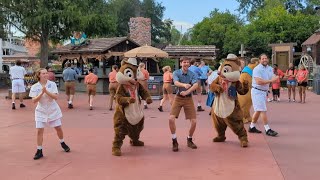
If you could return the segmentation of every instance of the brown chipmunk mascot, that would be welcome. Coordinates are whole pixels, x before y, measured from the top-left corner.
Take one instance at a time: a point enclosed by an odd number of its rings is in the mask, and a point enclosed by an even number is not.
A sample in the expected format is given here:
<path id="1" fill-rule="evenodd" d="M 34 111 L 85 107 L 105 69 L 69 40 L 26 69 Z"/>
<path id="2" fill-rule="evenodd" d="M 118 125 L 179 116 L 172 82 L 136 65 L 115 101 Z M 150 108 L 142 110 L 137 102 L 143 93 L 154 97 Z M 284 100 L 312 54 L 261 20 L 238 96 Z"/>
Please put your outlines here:
<path id="1" fill-rule="evenodd" d="M 250 110 L 252 106 L 251 90 L 252 84 L 252 76 L 253 70 L 259 63 L 259 59 L 257 58 L 252 58 L 248 66 L 244 67 L 240 76 L 240 81 L 242 84 L 245 80 L 246 81 L 249 83 L 249 91 L 244 95 L 242 95 L 238 94 L 238 99 L 242 110 L 244 115 L 243 117 L 243 121 L 244 123 L 248 123 L 252 121 L 252 117 L 250 113 Z"/>
<path id="2" fill-rule="evenodd" d="M 145 100 L 148 104 L 152 103 L 151 97 L 147 90 L 138 82 L 139 78 L 143 77 L 140 72 L 138 66 L 136 58 L 128 58 L 130 59 L 125 59 L 121 62 L 121 66 L 116 76 L 116 79 L 119 84 L 119 86 L 115 95 L 117 103 L 116 108 L 114 115 L 114 129 L 115 133 L 112 150 L 112 154 L 116 156 L 121 156 L 121 147 L 127 134 L 130 138 L 130 144 L 133 146 L 144 146 L 144 142 L 139 140 L 141 131 L 143 130 L 144 124 L 144 115 L 141 106 L 141 99 Z"/>
<path id="3" fill-rule="evenodd" d="M 212 117 L 215 128 L 218 134 L 218 136 L 213 139 L 213 142 L 224 142 L 226 138 L 225 133 L 227 127 L 231 128 L 234 133 L 238 135 L 240 142 L 241 147 L 247 147 L 248 145 L 247 133 L 244 127 L 243 120 L 243 113 L 240 107 L 238 100 L 237 93 L 243 95 L 248 92 L 248 82 L 244 81 L 242 84 L 239 80 L 240 76 L 240 62 L 237 56 L 233 54 L 229 54 L 225 60 L 220 67 L 220 71 L 218 73 L 219 77 L 214 80 L 210 86 L 210 90 L 215 93 L 215 99 L 212 108 Z"/>

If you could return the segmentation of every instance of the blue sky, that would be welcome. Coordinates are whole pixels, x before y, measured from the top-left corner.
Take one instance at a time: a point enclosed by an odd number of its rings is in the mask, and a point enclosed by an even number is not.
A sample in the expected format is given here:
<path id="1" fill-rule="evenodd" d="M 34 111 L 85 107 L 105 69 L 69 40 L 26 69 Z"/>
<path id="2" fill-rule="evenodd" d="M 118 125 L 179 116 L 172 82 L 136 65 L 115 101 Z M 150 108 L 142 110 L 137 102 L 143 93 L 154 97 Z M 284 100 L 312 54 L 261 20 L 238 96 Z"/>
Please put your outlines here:
<path id="1" fill-rule="evenodd" d="M 155 0 L 163 4 L 166 8 L 164 15 L 164 20 L 169 18 L 173 20 L 175 25 L 178 30 L 181 30 L 181 25 L 183 34 L 187 29 L 192 27 L 195 24 L 201 21 L 204 17 L 208 17 L 211 11 L 216 8 L 222 11 L 228 10 L 232 13 L 238 14 L 236 10 L 239 4 L 236 0 Z"/>

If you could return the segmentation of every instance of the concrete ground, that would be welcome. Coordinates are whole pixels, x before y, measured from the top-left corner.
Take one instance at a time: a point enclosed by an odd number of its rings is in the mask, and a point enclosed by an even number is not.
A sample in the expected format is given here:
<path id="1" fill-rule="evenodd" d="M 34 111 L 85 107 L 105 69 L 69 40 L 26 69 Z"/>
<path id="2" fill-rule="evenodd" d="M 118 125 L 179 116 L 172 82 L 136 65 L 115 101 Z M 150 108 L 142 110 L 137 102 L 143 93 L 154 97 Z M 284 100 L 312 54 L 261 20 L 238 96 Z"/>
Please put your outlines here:
<path id="1" fill-rule="evenodd" d="M 87 103 L 87 96 L 83 94 L 76 94 L 74 104 L 75 108 L 71 110 L 67 109 L 66 96 L 61 92 L 58 102 L 63 112 L 63 127 L 66 143 L 71 147 L 71 152 L 67 153 L 62 151 L 53 128 L 45 128 L 43 158 L 35 161 L 33 157 L 36 150 L 36 132 L 34 118 L 34 106 L 30 100 L 25 101 L 27 108 L 11 110 L 11 100 L 6 100 L 7 90 L 0 90 L 0 179 L 6 180 L 13 179 L 17 180 L 24 179 L 36 180 L 41 179 L 108 179 L 112 180 L 135 179 L 201 180 L 212 179 L 243 179 L 278 180 L 282 179 L 297 180 L 305 179 L 312 180 L 319 179 L 320 151 L 320 130 L 319 109 L 320 97 L 308 91 L 306 104 L 292 103 L 286 102 L 287 93 L 282 91 L 281 103 L 274 102 L 268 103 L 270 124 L 271 128 L 279 132 L 279 137 L 268 137 L 263 134 L 249 134 L 249 148 L 242 149 L 237 138 L 228 128 L 227 133 L 227 139 L 225 143 L 213 143 L 212 138 L 216 135 L 207 106 L 205 112 L 197 112 L 198 124 L 194 137 L 194 142 L 198 145 L 198 149 L 192 150 L 186 146 L 186 138 L 188 134 L 189 122 L 185 121 L 183 113 L 177 121 L 177 133 L 180 152 L 171 152 L 171 137 L 168 125 L 169 103 L 164 108 L 165 112 L 159 112 L 157 108 L 160 101 L 155 100 L 145 112 L 145 128 L 140 137 L 145 143 L 145 147 L 131 147 L 127 137 L 122 149 L 123 156 L 117 157 L 111 156 L 111 147 L 114 134 L 113 129 L 113 111 L 107 110 L 106 105 L 110 96 L 104 95 L 97 95 L 95 99 L 95 110 L 89 111 Z M 263 130 L 260 120 L 258 129 Z M 203 100 L 207 99 L 203 95 Z"/>

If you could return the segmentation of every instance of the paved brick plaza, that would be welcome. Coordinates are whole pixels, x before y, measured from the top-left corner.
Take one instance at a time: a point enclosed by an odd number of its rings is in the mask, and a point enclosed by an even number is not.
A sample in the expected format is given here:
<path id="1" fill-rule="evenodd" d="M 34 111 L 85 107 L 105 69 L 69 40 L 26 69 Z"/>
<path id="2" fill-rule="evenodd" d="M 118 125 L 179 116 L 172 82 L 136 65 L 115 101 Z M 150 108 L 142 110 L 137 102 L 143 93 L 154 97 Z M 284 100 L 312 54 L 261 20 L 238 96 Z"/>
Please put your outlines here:
<path id="1" fill-rule="evenodd" d="M 198 145 L 198 150 L 187 149 L 186 140 L 189 124 L 181 117 L 177 122 L 177 132 L 180 151 L 176 153 L 171 151 L 171 137 L 168 125 L 168 105 L 164 108 L 165 112 L 161 113 L 157 110 L 159 101 L 155 101 L 145 112 L 146 119 L 145 128 L 140 138 L 146 143 L 146 147 L 131 147 L 127 137 L 122 149 L 123 157 L 115 157 L 111 155 L 111 145 L 113 137 L 113 125 L 112 121 L 113 113 L 106 109 L 109 96 L 101 95 L 96 96 L 95 110 L 89 111 L 87 105 L 87 97 L 84 93 L 76 95 L 74 104 L 75 108 L 71 110 L 67 109 L 66 96 L 61 92 L 58 102 L 63 112 L 63 128 L 65 135 L 65 140 L 71 148 L 71 153 L 63 153 L 54 130 L 49 128 L 45 129 L 44 142 L 44 158 L 34 161 L 33 156 L 36 150 L 36 132 L 34 120 L 34 106 L 30 100 L 25 101 L 27 108 L 23 109 L 11 110 L 11 101 L 4 98 L 7 94 L 6 90 L 0 90 L 0 175 L 2 180 L 17 179 L 29 179 L 33 180 L 44 179 L 108 179 L 112 180 L 135 179 L 199 180 L 214 179 L 245 179 L 278 180 L 282 179 L 297 180 L 306 179 L 310 180 L 319 179 L 320 149 L 320 123 L 319 110 L 320 97 L 308 91 L 306 104 L 292 103 L 285 102 L 287 92 L 282 92 L 282 103 L 268 103 L 270 122 L 271 127 L 280 133 L 278 138 L 267 137 L 263 134 L 249 134 L 249 148 L 241 149 L 236 136 L 228 129 L 226 143 L 213 143 L 212 139 L 215 135 L 209 115 L 209 108 L 204 112 L 198 113 L 198 124 L 194 138 L 194 142 Z M 259 129 L 264 129 L 260 122 Z"/>

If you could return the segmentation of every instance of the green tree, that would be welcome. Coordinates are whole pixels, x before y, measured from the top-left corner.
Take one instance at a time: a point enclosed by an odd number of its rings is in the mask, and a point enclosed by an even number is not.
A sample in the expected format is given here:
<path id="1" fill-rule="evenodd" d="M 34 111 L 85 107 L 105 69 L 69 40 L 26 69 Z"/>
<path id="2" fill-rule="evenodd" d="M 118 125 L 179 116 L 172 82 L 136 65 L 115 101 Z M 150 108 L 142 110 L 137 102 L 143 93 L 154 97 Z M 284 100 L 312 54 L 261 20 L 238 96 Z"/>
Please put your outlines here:
<path id="1" fill-rule="evenodd" d="M 265 7 L 268 2 L 269 1 L 269 4 L 273 4 L 277 6 L 279 2 L 284 5 L 285 9 L 289 12 L 294 14 L 298 11 L 301 11 L 308 14 L 315 14 L 314 6 L 316 5 L 320 5 L 320 1 L 319 0 L 237 0 L 238 3 L 239 1 L 239 6 L 238 10 L 242 13 L 248 15 L 249 19 L 255 16 L 257 12 Z"/>
<path id="2" fill-rule="evenodd" d="M 296 42 L 299 46 L 319 27 L 318 22 L 318 17 L 311 15 L 302 14 L 300 11 L 295 14 L 288 13 L 284 5 L 280 5 L 275 7 L 269 6 L 265 8 L 258 11 L 256 17 L 246 26 L 248 36 L 247 47 L 256 55 L 265 52 L 270 52 L 271 50 L 267 45 L 271 43 L 288 42 Z"/>
<path id="3" fill-rule="evenodd" d="M 229 53 L 237 53 L 240 48 L 240 44 L 245 42 L 242 42 L 241 37 L 237 36 L 237 31 L 238 33 L 243 25 L 243 23 L 237 16 L 232 14 L 228 11 L 224 12 L 220 12 L 216 9 L 210 13 L 210 17 L 204 18 L 201 22 L 197 24 L 193 27 L 191 36 L 191 40 L 193 44 L 204 45 L 214 45 L 221 50 L 218 58 L 225 57 Z"/>
<path id="4" fill-rule="evenodd" d="M 138 0 L 110 0 L 108 3 L 108 4 L 110 11 L 115 19 L 116 17 L 117 30 L 116 35 L 119 36 L 127 36 L 129 33 L 129 27 L 128 23 L 129 23 L 131 17 L 136 17 L 140 16 L 141 12 L 141 2 Z"/>
<path id="5" fill-rule="evenodd" d="M 152 44 L 154 44 L 159 43 L 161 38 L 166 38 L 170 39 L 170 29 L 168 29 L 168 25 L 166 25 L 165 21 L 162 21 L 163 15 L 164 15 L 165 7 L 161 5 L 163 4 L 157 2 L 154 0 L 143 0 L 141 6 L 141 10 L 142 10 L 141 14 L 143 17 L 147 17 L 151 19 L 151 28 Z M 172 21 L 171 24 L 172 26 Z"/>
<path id="6" fill-rule="evenodd" d="M 0 8 L 0 38 L 3 38 L 1 39 L 5 38 L 7 33 L 5 29 L 5 24 L 6 26 L 5 21 L 5 17 L 3 13 L 3 11 L 2 13 Z"/>
<path id="7" fill-rule="evenodd" d="M 105 35 L 106 31 L 110 33 L 116 29 L 112 27 L 112 20 L 106 12 L 105 0 L 23 0 L 25 1 L 17 0 L 1 0 L 0 5 L 4 10 L 7 15 L 6 22 L 12 25 L 26 35 L 26 37 L 40 42 L 41 46 L 40 55 L 41 63 L 41 67 L 47 66 L 48 62 L 49 40 L 56 42 L 67 38 L 71 35 L 72 31 L 82 31 L 87 30 L 89 36 L 100 34 Z"/>
<path id="8" fill-rule="evenodd" d="M 177 30 L 175 26 L 172 26 L 171 30 L 170 34 L 171 32 L 171 39 L 170 44 L 175 45 L 179 45 L 180 41 L 181 41 L 181 37 L 182 35 L 179 30 Z"/>

